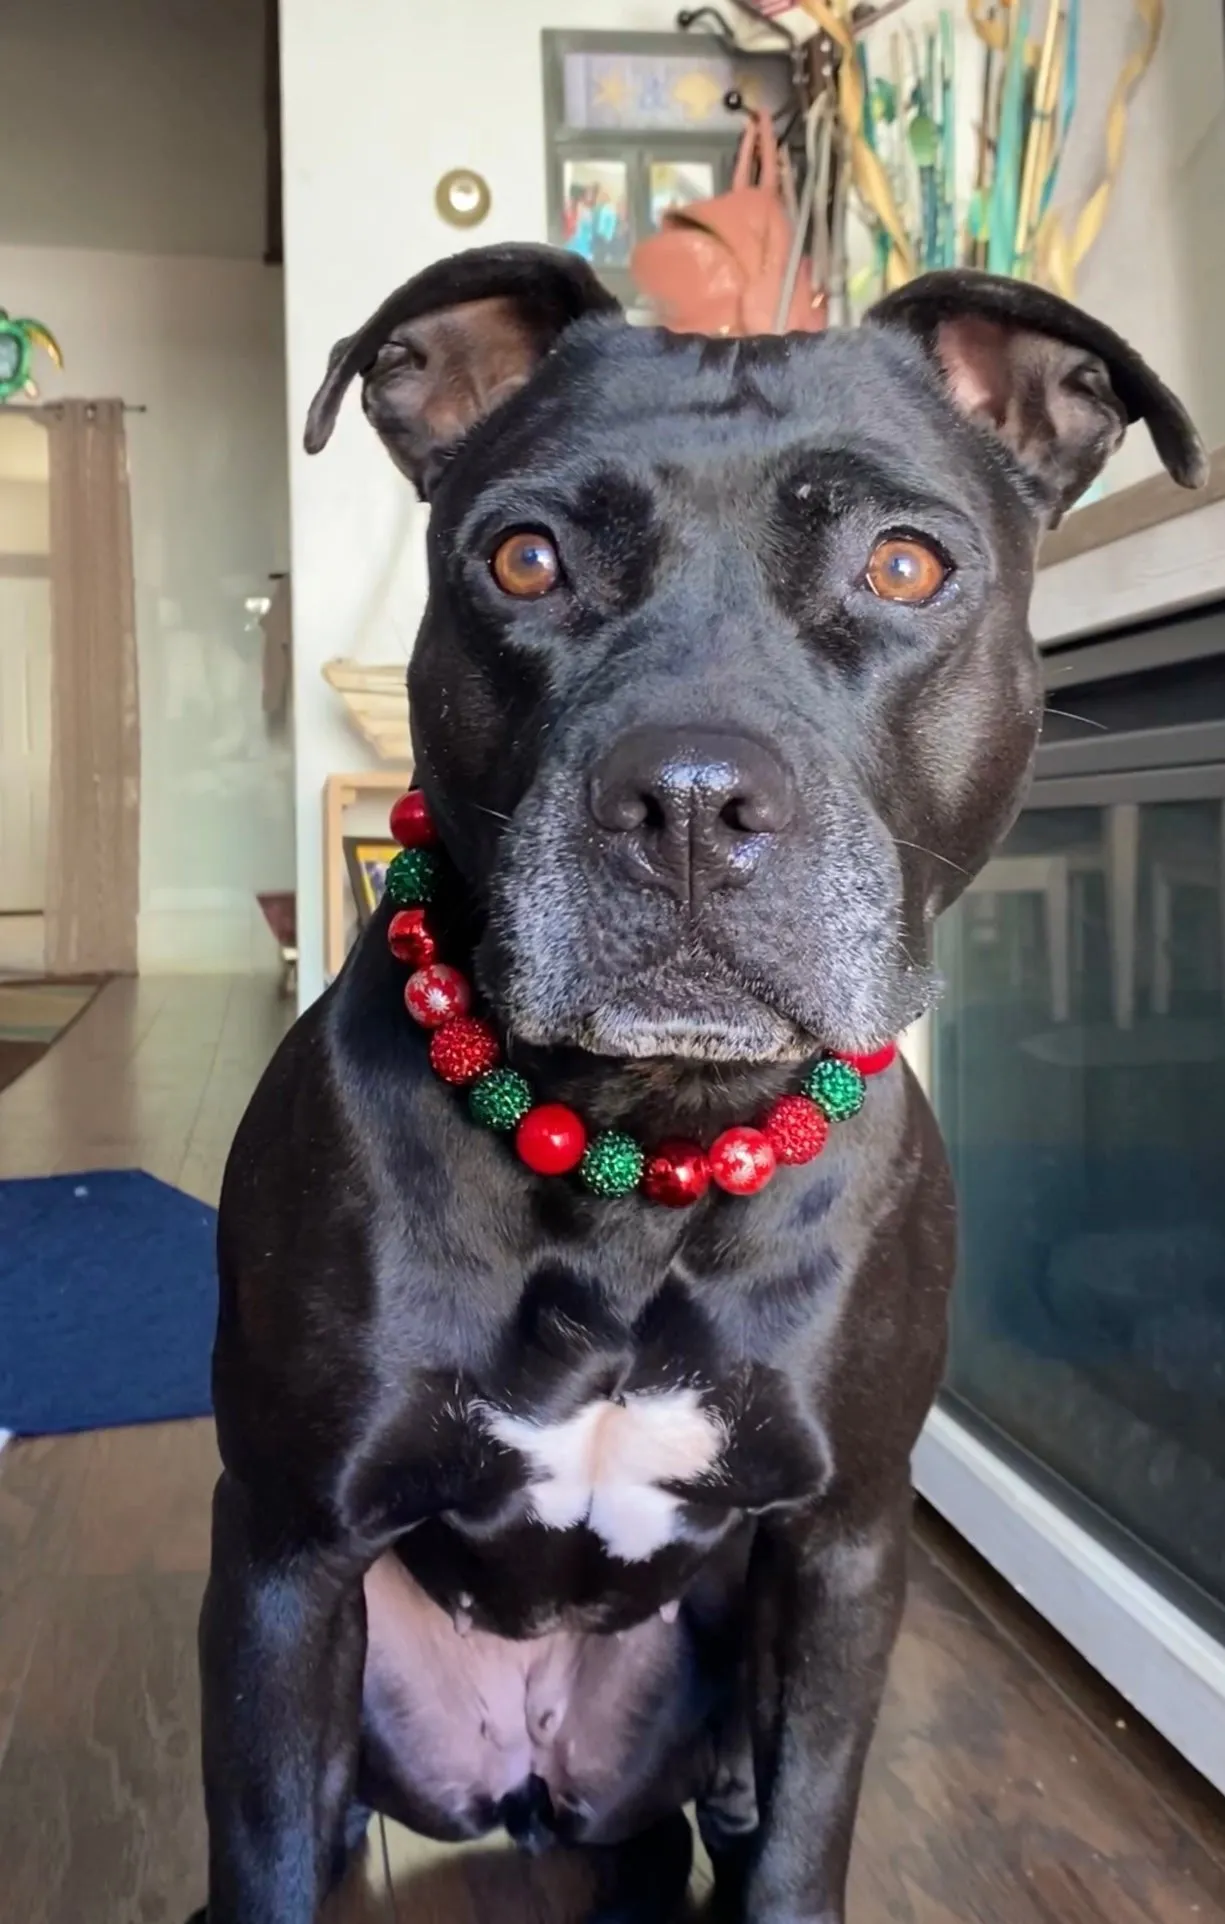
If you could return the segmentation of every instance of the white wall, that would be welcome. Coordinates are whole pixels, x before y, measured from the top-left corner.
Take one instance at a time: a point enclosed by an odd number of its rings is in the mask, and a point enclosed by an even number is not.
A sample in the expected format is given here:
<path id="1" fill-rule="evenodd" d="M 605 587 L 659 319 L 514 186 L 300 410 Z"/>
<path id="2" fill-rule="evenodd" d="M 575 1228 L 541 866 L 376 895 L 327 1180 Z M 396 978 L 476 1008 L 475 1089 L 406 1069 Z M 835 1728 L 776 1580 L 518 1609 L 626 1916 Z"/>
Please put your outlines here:
<path id="1" fill-rule="evenodd" d="M 349 0 L 282 0 L 287 336 L 293 539 L 298 887 L 301 997 L 309 1002 L 323 986 L 321 907 L 321 793 L 327 773 L 363 767 L 368 760 L 319 670 L 331 656 L 354 656 L 371 661 L 406 660 L 424 599 L 420 512 L 353 404 L 345 409 L 331 446 L 313 461 L 301 452 L 302 421 L 334 340 L 354 327 L 391 288 L 430 261 L 470 243 L 546 237 L 546 218 L 540 29 L 554 27 L 671 30 L 676 0 L 441 0 L 362 0 L 359 27 Z M 478 168 L 491 183 L 494 209 L 484 225 L 466 238 L 440 220 L 432 204 L 435 182 L 457 164 Z"/>
<path id="2" fill-rule="evenodd" d="M 142 969 L 276 967 L 277 955 L 253 900 L 255 890 L 293 887 L 292 786 L 288 745 L 267 739 L 261 708 L 260 633 L 243 602 L 268 591 L 268 573 L 288 565 L 281 273 L 258 262 L 0 246 L 0 288 L 10 310 L 34 314 L 53 327 L 64 351 L 66 369 L 58 375 L 40 355 L 37 374 L 44 396 L 119 397 L 148 411 L 127 416 L 142 717 L 142 788 L 140 957 Z"/>
<path id="3" fill-rule="evenodd" d="M 0 172 L 4 185 L 0 240 L 15 244 L 260 258 L 264 249 L 263 0 L 3 0 L 0 13 Z"/>
<path id="4" fill-rule="evenodd" d="M 1225 7 L 1220 0 L 1167 0 L 1164 31 L 1153 64 L 1132 101 L 1125 156 L 1101 241 L 1086 260 L 1078 280 L 1077 299 L 1128 337 L 1185 401 L 1210 447 L 1225 442 L 1225 360 L 1220 353 L 1221 317 L 1225 300 Z M 1078 207 L 1101 174 L 1106 101 L 1123 58 L 1136 43 L 1131 7 L 1120 0 L 1089 0 L 1084 10 L 1082 117 L 1066 158 L 1060 195 Z M 1159 469 L 1146 433 L 1134 431 L 1108 470 L 1108 486 L 1115 490 Z"/>

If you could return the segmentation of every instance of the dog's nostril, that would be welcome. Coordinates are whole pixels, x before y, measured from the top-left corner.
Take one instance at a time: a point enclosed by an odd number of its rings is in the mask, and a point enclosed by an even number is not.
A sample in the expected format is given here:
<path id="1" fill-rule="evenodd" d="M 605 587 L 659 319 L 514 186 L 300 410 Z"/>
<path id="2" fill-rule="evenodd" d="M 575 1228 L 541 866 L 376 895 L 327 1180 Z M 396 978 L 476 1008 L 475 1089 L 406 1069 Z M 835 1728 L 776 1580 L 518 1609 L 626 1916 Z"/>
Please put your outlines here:
<path id="1" fill-rule="evenodd" d="M 639 825 L 648 830 L 658 833 L 664 831 L 667 826 L 667 817 L 663 804 L 655 794 L 648 792 L 641 796 L 641 819 Z"/>
<path id="2" fill-rule="evenodd" d="M 743 796 L 734 796 L 725 803 L 719 813 L 719 820 L 726 827 L 737 833 L 751 834 L 761 832 L 767 825 L 760 819 L 762 812 L 751 799 Z"/>

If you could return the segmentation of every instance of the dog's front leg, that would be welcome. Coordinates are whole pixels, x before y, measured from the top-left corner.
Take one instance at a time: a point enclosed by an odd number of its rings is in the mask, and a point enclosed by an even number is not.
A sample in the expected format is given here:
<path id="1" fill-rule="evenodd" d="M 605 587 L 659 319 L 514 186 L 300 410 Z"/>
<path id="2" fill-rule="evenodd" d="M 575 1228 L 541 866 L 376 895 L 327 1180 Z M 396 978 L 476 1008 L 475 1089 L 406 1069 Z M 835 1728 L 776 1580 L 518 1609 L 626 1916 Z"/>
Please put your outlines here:
<path id="1" fill-rule="evenodd" d="M 908 1489 L 855 1524 L 844 1521 L 831 1530 L 810 1518 L 773 1519 L 763 1524 L 749 1577 L 755 1627 L 754 1750 L 760 1823 L 747 1881 L 746 1924 L 844 1924 L 846 1878 L 863 1769 L 872 1736 L 903 1602 L 911 1501 Z"/>
<path id="2" fill-rule="evenodd" d="M 209 1831 L 209 1898 L 206 1924 L 314 1924 L 329 1885 L 356 1775 L 366 1634 L 361 1558 L 287 1537 L 238 1481 L 223 1474 L 214 1497 L 212 1564 L 200 1629 L 204 1778 Z"/>

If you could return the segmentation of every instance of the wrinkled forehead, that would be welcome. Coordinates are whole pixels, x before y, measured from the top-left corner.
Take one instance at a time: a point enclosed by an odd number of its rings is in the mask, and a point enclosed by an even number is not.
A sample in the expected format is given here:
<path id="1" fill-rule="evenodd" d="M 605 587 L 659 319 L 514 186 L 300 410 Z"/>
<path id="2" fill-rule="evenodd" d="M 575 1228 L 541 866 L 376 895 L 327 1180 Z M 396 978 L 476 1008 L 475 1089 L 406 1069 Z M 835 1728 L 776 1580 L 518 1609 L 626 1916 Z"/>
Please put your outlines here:
<path id="1" fill-rule="evenodd" d="M 599 474 L 685 474 L 699 492 L 742 491 L 783 472 L 800 483 L 810 470 L 814 487 L 856 487 L 897 497 L 940 497 L 973 512 L 984 508 L 982 473 L 959 417 L 941 394 L 918 349 L 869 329 L 817 335 L 728 340 L 678 335 L 597 321 L 574 327 L 522 392 L 481 431 L 471 450 L 480 476 L 463 467 L 482 492 L 526 486 L 565 486 L 568 479 L 598 480 Z"/>

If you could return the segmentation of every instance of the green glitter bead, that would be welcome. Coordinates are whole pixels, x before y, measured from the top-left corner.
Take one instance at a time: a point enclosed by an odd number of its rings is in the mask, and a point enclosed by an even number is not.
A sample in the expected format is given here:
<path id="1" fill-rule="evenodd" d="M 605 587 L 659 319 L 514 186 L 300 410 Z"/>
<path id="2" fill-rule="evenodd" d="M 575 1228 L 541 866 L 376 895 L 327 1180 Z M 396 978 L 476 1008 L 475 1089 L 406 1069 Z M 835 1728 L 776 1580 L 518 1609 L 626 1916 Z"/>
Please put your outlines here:
<path id="1" fill-rule="evenodd" d="M 498 1068 L 480 1077 L 469 1092 L 468 1105 L 473 1120 L 483 1127 L 504 1132 L 514 1130 L 532 1105 L 533 1099 L 530 1085 L 525 1077 L 510 1068 Z"/>
<path id="2" fill-rule="evenodd" d="M 579 1174 L 586 1187 L 599 1197 L 608 1198 L 625 1196 L 637 1188 L 643 1173 L 645 1159 L 641 1147 L 630 1135 L 617 1131 L 606 1131 L 596 1136 L 590 1143 L 581 1162 Z"/>
<path id="3" fill-rule="evenodd" d="M 434 899 L 439 878 L 439 865 L 437 856 L 430 850 L 423 848 L 407 848 L 401 850 L 389 863 L 386 874 L 386 893 L 395 907 L 406 908 L 427 904 Z"/>
<path id="4" fill-rule="evenodd" d="M 835 1058 L 827 1058 L 817 1063 L 808 1074 L 803 1085 L 804 1091 L 831 1122 L 842 1122 L 855 1117 L 864 1103 L 867 1082 L 858 1069 Z"/>

